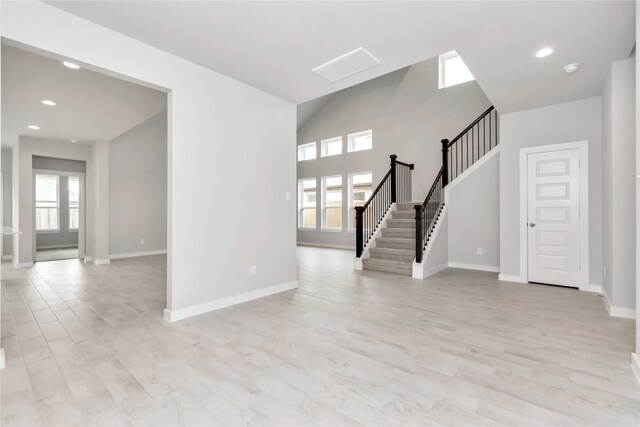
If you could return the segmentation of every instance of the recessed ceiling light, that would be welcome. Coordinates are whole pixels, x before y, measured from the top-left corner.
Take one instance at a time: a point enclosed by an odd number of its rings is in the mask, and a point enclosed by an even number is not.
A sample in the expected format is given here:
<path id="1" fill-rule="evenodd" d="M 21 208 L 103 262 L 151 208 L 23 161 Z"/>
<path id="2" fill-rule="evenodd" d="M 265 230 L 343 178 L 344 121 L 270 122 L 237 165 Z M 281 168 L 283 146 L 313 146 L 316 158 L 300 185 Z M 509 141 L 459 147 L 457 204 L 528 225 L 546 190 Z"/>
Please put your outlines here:
<path id="1" fill-rule="evenodd" d="M 553 53 L 553 49 L 549 47 L 545 47 L 537 51 L 535 55 L 536 55 L 537 58 L 541 58 L 546 57 L 552 54 Z"/>
<path id="2" fill-rule="evenodd" d="M 70 139 L 70 143 L 71 142 L 75 144 L 79 143 L 78 142 L 78 140 L 76 139 Z"/>
<path id="3" fill-rule="evenodd" d="M 573 64 L 569 64 L 564 67 L 563 68 L 565 72 L 565 73 L 570 74 L 577 72 L 580 67 L 580 64 L 578 63 L 571 63 Z"/>
<path id="4" fill-rule="evenodd" d="M 74 69 L 79 69 L 80 67 L 80 66 L 74 63 L 67 61 L 63 61 L 63 65 L 69 68 Z"/>
<path id="5" fill-rule="evenodd" d="M 28 128 L 34 130 L 40 130 L 40 127 L 36 125 L 29 125 Z"/>
<path id="6" fill-rule="evenodd" d="M 43 99 L 42 104 L 49 106 L 56 106 L 56 103 L 54 101 L 50 100 L 44 100 Z"/>

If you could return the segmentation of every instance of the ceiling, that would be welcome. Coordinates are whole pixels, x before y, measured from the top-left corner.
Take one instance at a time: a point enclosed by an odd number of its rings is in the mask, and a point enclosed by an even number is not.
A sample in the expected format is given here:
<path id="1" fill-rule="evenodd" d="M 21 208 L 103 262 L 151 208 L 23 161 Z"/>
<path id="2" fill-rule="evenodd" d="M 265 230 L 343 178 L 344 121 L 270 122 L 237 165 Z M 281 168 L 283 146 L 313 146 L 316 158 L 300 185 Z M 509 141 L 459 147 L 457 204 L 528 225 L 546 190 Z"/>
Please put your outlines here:
<path id="1" fill-rule="evenodd" d="M 62 65 L 60 61 L 2 44 L 2 146 L 14 146 L 21 135 L 64 141 L 76 139 L 81 143 L 91 143 L 97 141 L 109 141 L 158 113 L 166 109 L 166 94 L 161 92 L 85 69 L 72 70 Z M 53 100 L 58 104 L 52 107 L 43 105 L 41 101 L 46 99 Z M 29 130 L 28 125 L 39 125 L 41 130 Z"/>
<path id="2" fill-rule="evenodd" d="M 311 100 L 430 58 L 453 49 L 459 52 L 491 101 L 503 113 L 592 96 L 600 94 L 611 61 L 628 57 L 635 39 L 634 1 L 528 2 L 406 2 L 402 1 L 306 2 L 90 1 L 56 1 L 50 3 L 59 8 L 244 82 L 297 104 Z M 310 72 L 312 68 L 359 47 L 365 47 L 383 63 L 333 84 Z M 553 46 L 556 53 L 542 61 L 534 57 L 535 51 L 545 45 Z M 561 67 L 571 62 L 579 62 L 583 65 L 578 73 L 567 77 Z"/>

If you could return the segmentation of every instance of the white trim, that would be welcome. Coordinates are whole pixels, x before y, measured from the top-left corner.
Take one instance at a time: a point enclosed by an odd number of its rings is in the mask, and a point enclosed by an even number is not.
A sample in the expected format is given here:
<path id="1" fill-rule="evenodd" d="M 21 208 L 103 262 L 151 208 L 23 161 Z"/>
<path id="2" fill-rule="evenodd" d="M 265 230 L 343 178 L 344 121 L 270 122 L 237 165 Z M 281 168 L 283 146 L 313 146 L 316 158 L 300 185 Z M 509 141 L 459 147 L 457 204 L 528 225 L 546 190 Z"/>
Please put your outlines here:
<path id="1" fill-rule="evenodd" d="M 68 244 L 66 245 L 52 245 L 36 247 L 36 252 L 37 250 L 50 249 L 54 249 L 73 248 L 77 248 L 77 245 L 72 244 Z"/>
<path id="2" fill-rule="evenodd" d="M 458 176 L 445 187 L 445 203 L 448 203 L 450 199 L 449 195 L 451 190 L 454 188 L 487 162 L 494 157 L 500 152 L 500 146 L 499 144 L 484 155 L 461 174 Z"/>
<path id="3" fill-rule="evenodd" d="M 453 262 L 449 262 L 447 267 L 453 268 L 457 268 L 470 270 L 474 270 L 490 272 L 498 273 L 500 269 L 498 266 L 490 266 L 486 265 L 470 264 Z"/>
<path id="4" fill-rule="evenodd" d="M 304 242 L 297 242 L 297 246 L 315 247 L 326 248 L 339 249 L 354 250 L 354 245 L 350 245 L 328 244 L 324 243 Z"/>
<path id="5" fill-rule="evenodd" d="M 164 309 L 164 319 L 170 322 L 176 321 L 206 313 L 257 299 L 279 293 L 291 290 L 298 288 L 298 281 L 294 281 L 285 283 L 243 293 L 229 297 L 216 300 L 205 303 L 174 310 Z"/>
<path id="6" fill-rule="evenodd" d="M 92 262 L 97 266 L 103 265 L 110 264 L 110 259 L 93 259 L 92 257 Z"/>
<path id="7" fill-rule="evenodd" d="M 513 282 L 518 283 L 528 283 L 526 279 L 527 278 L 522 277 L 518 275 L 504 274 L 499 274 L 498 276 L 498 280 L 501 281 Z"/>
<path id="8" fill-rule="evenodd" d="M 22 263 L 14 262 L 14 267 L 17 268 L 29 268 L 33 267 L 34 262 L 32 261 L 28 262 L 24 262 Z"/>
<path id="9" fill-rule="evenodd" d="M 587 284 L 587 285 L 580 286 L 579 289 L 580 291 L 596 293 L 601 294 L 603 291 L 602 285 Z"/>
<path id="10" fill-rule="evenodd" d="M 589 280 L 589 158 L 589 144 L 587 140 L 580 141 L 520 148 L 520 180 L 519 184 L 520 198 L 520 213 L 519 218 L 520 234 L 519 238 L 520 256 L 520 277 L 523 282 L 528 282 L 528 238 L 526 226 L 528 217 L 528 154 L 570 150 L 578 150 L 580 165 L 580 210 L 581 214 L 580 223 L 580 257 L 581 269 L 579 282 L 585 284 L 578 287 L 588 286 Z"/>
<path id="11" fill-rule="evenodd" d="M 360 258 L 354 256 L 354 270 L 363 270 L 363 260 L 369 258 L 369 253 L 370 249 L 376 247 L 376 239 L 380 237 L 383 229 L 387 227 L 387 221 L 392 214 L 397 208 L 397 204 L 393 202 L 389 210 L 385 214 L 382 219 L 380 223 L 377 227 L 372 237 L 369 241 L 367 245 L 364 246 L 363 251 Z"/>
<path id="12" fill-rule="evenodd" d="M 442 226 L 448 214 L 448 206 L 445 202 L 445 204 L 436 223 L 429 243 L 426 247 L 423 253 L 423 258 L 421 263 L 417 263 L 415 259 L 412 264 L 412 278 L 420 279 L 424 279 L 448 267 L 448 263 L 443 264 L 435 267 L 432 267 L 426 270 L 428 261 L 432 251 L 432 249 L 441 232 Z"/>
<path id="13" fill-rule="evenodd" d="M 640 383 L 640 358 L 637 353 L 632 353 L 631 356 L 631 367 L 633 372 L 634 372 L 636 380 Z"/>
<path id="14" fill-rule="evenodd" d="M 628 319 L 635 319 L 636 317 L 635 309 L 626 308 L 612 305 L 611 301 L 605 291 L 603 294 L 603 301 L 608 312 L 610 316 Z"/>
<path id="15" fill-rule="evenodd" d="M 0 348 L 0 369 L 4 369 L 6 366 L 5 356 L 5 352 L 4 348 Z"/>
<path id="16" fill-rule="evenodd" d="M 139 257 L 155 255 L 160 255 L 167 254 L 167 249 L 163 250 L 158 250 L 138 252 L 126 253 L 114 254 L 110 254 L 109 257 L 111 260 L 116 259 L 121 259 Z"/>
<path id="17" fill-rule="evenodd" d="M 2 256 L 2 260 L 9 260 L 13 259 L 13 255 L 11 254 L 7 254 L 9 255 L 4 255 Z"/>

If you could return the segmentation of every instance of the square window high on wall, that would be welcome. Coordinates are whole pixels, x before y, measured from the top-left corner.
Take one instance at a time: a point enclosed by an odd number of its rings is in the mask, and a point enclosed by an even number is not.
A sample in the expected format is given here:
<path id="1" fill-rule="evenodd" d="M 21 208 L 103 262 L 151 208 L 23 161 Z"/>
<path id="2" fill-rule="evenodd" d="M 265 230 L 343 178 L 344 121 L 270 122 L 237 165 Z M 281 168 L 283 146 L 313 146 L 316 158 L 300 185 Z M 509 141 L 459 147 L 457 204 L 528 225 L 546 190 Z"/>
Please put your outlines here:
<path id="1" fill-rule="evenodd" d="M 372 149 L 373 140 L 372 129 L 354 133 L 348 135 L 348 152 L 355 152 L 359 151 Z"/>
<path id="2" fill-rule="evenodd" d="M 473 80 L 475 79 L 464 63 L 462 59 L 455 50 L 439 55 L 439 89 L 445 88 Z"/>
<path id="3" fill-rule="evenodd" d="M 338 155 L 342 154 L 342 147 L 343 141 L 341 136 L 337 137 L 331 138 L 330 139 L 322 140 L 321 144 L 321 157 L 326 157 L 331 156 Z"/>
<path id="4" fill-rule="evenodd" d="M 316 158 L 317 154 L 316 153 L 316 142 L 312 142 L 304 144 L 298 146 L 298 161 L 312 160 Z"/>

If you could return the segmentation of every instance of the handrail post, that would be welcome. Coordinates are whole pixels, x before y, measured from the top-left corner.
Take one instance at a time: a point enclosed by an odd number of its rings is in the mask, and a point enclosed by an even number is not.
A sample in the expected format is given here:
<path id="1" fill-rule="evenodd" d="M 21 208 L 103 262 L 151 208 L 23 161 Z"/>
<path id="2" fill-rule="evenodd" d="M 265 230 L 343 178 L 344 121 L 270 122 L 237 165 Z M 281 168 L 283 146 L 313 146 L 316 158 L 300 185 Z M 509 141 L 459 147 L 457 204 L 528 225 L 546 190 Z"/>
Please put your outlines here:
<path id="1" fill-rule="evenodd" d="M 359 258 L 361 257 L 363 250 L 363 215 L 364 207 L 360 206 L 355 207 L 356 217 L 356 257 Z"/>
<path id="2" fill-rule="evenodd" d="M 390 156 L 391 162 L 390 167 L 391 165 L 391 202 L 394 203 L 398 200 L 396 200 L 397 195 L 396 180 L 396 167 L 397 155 L 393 154 L 391 155 Z"/>
<path id="3" fill-rule="evenodd" d="M 443 189 L 448 184 L 449 180 L 449 164 L 448 160 L 449 154 L 449 139 L 441 139 L 442 147 L 442 151 L 443 173 L 442 182 Z"/>
<path id="4" fill-rule="evenodd" d="M 415 205 L 414 207 L 416 215 L 415 217 L 416 223 L 416 240 L 415 238 L 416 244 L 415 248 L 416 258 L 416 262 L 419 263 L 422 261 L 423 238 L 422 225 L 422 205 Z"/>

